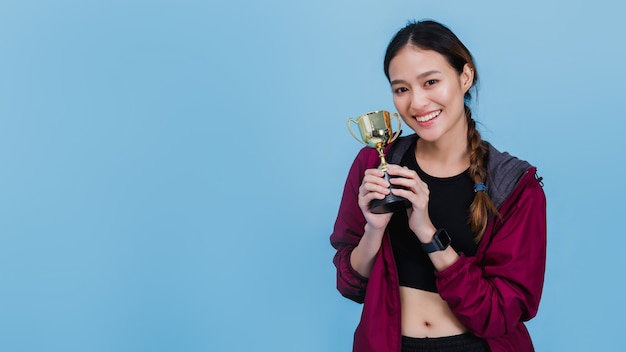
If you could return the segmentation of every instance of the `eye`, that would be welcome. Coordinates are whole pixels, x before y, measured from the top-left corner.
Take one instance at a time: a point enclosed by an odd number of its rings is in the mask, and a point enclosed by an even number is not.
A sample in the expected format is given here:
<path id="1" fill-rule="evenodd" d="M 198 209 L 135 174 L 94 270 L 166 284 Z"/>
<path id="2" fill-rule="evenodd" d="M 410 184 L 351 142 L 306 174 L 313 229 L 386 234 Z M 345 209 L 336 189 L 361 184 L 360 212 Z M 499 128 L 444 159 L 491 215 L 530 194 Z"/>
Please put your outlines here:
<path id="1" fill-rule="evenodd" d="M 408 88 L 404 87 L 398 87 L 400 88 L 396 88 L 392 91 L 396 94 L 400 94 L 404 92 L 408 91 Z"/>
<path id="2" fill-rule="evenodd" d="M 425 86 L 431 86 L 437 83 L 439 81 L 435 79 L 430 79 L 432 80 L 429 80 L 425 82 Z"/>

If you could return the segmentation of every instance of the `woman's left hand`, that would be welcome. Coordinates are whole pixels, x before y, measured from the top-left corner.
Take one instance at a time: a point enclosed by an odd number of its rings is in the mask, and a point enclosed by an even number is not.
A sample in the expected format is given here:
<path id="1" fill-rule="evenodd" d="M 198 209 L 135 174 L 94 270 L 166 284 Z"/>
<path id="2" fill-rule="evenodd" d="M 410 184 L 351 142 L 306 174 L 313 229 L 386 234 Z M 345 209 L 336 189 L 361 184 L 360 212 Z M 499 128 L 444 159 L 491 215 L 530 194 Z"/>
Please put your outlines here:
<path id="1" fill-rule="evenodd" d="M 397 165 L 388 165 L 388 172 L 392 177 L 390 179 L 390 184 L 404 187 L 406 189 L 396 188 L 392 188 L 392 193 L 398 196 L 404 197 L 410 201 L 412 205 L 407 211 L 409 225 L 410 229 L 414 232 L 422 243 L 430 243 L 436 230 L 430 219 L 428 211 L 429 197 L 429 190 L 427 184 L 422 181 L 414 170 Z"/>

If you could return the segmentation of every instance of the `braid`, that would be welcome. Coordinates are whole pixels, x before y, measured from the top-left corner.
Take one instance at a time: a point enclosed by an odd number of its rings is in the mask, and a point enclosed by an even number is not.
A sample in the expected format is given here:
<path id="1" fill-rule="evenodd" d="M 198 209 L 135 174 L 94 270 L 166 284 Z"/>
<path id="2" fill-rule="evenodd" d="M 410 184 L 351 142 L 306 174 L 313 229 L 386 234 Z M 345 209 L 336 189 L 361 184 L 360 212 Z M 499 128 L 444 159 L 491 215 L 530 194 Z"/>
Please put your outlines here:
<path id="1" fill-rule="evenodd" d="M 487 175 L 487 171 L 485 161 L 488 151 L 487 147 L 482 141 L 480 134 L 476 128 L 475 120 L 471 116 L 471 109 L 466 105 L 465 110 L 468 126 L 468 147 L 470 151 L 470 166 L 468 171 L 470 176 L 475 183 L 485 182 Z M 486 192 L 482 191 L 475 192 L 475 197 L 470 207 L 470 213 L 468 221 L 476 242 L 479 242 L 482 238 L 486 229 L 488 218 L 490 214 L 499 215 L 498 211 L 494 204 Z"/>

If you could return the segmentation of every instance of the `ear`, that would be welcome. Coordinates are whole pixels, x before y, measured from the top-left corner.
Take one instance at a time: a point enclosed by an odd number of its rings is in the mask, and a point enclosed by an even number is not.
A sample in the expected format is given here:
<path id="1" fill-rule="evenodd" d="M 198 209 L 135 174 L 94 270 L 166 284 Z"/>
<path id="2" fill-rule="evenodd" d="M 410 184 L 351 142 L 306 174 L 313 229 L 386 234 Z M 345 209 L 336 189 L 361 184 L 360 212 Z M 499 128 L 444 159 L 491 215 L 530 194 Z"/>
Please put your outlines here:
<path id="1" fill-rule="evenodd" d="M 462 85 L 464 92 L 467 92 L 471 87 L 473 83 L 474 77 L 474 69 L 467 63 L 463 66 L 463 70 L 460 76 L 461 85 Z"/>

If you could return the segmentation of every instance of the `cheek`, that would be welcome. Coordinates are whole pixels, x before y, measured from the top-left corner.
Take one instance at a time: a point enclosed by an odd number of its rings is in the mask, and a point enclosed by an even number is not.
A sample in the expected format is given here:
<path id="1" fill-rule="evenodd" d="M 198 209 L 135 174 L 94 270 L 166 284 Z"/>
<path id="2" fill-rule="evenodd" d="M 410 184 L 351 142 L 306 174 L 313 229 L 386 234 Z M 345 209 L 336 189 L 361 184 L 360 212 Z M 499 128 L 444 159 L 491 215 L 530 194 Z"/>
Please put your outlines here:
<path id="1" fill-rule="evenodd" d="M 451 95 L 450 87 L 442 85 L 439 85 L 436 90 L 432 91 L 433 95 L 432 93 L 433 100 L 437 100 L 443 103 L 445 102 L 449 102 L 452 94 Z"/>
<path id="2" fill-rule="evenodd" d="M 413 99 L 412 92 L 405 92 L 405 93 L 398 95 L 393 94 L 393 100 L 394 104 L 398 107 L 402 107 L 407 108 L 411 105 L 412 97 Z"/>
<path id="3" fill-rule="evenodd" d="M 404 106 L 402 97 L 401 97 L 394 95 L 393 98 L 393 102 L 396 108 L 399 112 L 403 109 L 403 105 Z"/>
<path id="4" fill-rule="evenodd" d="M 398 97 L 394 95 L 393 100 L 394 105 L 396 110 L 399 114 L 401 118 L 403 123 L 406 124 L 406 115 L 409 113 L 407 112 L 409 107 L 406 102 L 408 100 L 401 98 L 403 97 Z"/>
<path id="5" fill-rule="evenodd" d="M 460 88 L 461 87 L 449 86 L 445 87 L 441 86 L 434 92 L 433 99 L 438 101 L 444 105 L 455 105 L 458 103 L 464 104 L 464 94 Z"/>

